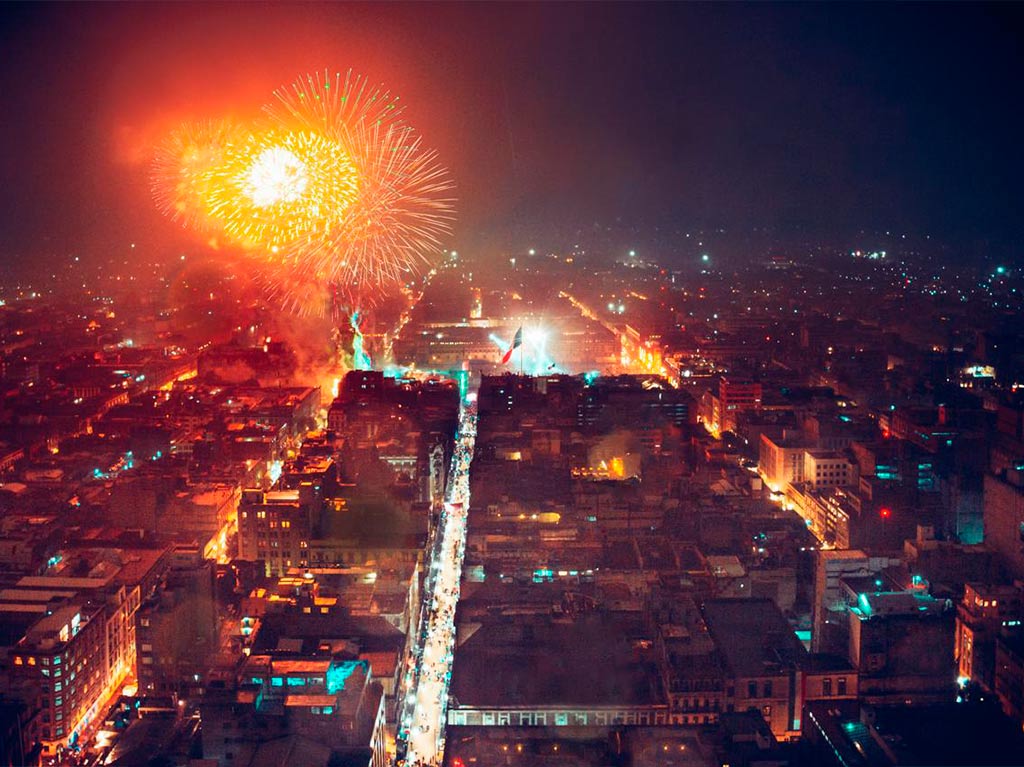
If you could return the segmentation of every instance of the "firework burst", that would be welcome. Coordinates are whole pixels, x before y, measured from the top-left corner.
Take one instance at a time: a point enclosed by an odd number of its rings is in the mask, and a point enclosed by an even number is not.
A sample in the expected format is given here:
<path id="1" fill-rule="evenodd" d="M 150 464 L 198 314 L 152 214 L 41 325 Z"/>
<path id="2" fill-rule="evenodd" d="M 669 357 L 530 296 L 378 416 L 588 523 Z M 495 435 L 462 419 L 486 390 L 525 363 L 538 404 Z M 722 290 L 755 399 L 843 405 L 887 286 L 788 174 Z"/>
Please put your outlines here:
<path id="1" fill-rule="evenodd" d="M 412 127 L 405 123 L 397 97 L 351 72 L 310 74 L 275 92 L 275 101 L 265 108 L 269 125 L 242 130 L 223 124 L 192 126 L 172 136 L 154 163 L 154 194 L 163 212 L 200 231 L 215 229 L 251 259 L 261 282 L 282 306 L 300 313 L 319 314 L 364 309 L 415 275 L 439 250 L 454 218 L 453 182 L 433 151 L 426 149 Z"/>
<path id="2" fill-rule="evenodd" d="M 454 217 L 453 182 L 433 151 L 426 150 L 413 129 L 403 121 L 398 99 L 387 91 L 372 88 L 366 80 L 349 72 L 343 77 L 339 72 L 332 78 L 326 73 L 308 76 L 275 93 L 278 101 L 266 110 L 280 126 L 298 130 L 319 130 L 346 148 L 355 167 L 361 190 L 349 206 L 334 211 L 331 222 L 315 236 L 294 243 L 282 252 L 304 274 L 314 281 L 329 284 L 333 295 L 351 308 L 365 307 L 400 283 L 411 278 L 438 251 Z"/>
<path id="3" fill-rule="evenodd" d="M 320 241 L 358 197 L 359 177 L 348 153 L 339 143 L 322 134 L 305 131 L 268 130 L 250 134 L 245 141 L 232 146 L 225 153 L 223 162 L 210 174 L 213 178 L 207 204 L 211 217 L 223 222 L 224 230 L 233 241 L 260 256 L 275 256 L 287 247 L 300 254 L 307 247 Z"/>
<path id="4" fill-rule="evenodd" d="M 246 134 L 243 128 L 227 121 L 186 122 L 171 133 L 157 150 L 151 168 L 151 187 L 156 204 L 163 213 L 184 226 L 203 233 L 221 229 L 220 222 L 210 216 L 208 202 L 216 193 L 216 180 L 213 173 L 224 164 L 226 154 L 231 146 L 245 139 Z"/>

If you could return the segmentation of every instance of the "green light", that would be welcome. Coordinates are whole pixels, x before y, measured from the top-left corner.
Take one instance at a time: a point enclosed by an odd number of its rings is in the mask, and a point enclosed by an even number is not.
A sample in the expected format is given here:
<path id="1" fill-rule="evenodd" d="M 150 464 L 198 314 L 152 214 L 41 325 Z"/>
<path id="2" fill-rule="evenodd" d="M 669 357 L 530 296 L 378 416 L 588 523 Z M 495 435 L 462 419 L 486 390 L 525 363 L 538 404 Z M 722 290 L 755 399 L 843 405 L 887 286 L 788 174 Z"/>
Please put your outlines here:
<path id="1" fill-rule="evenodd" d="M 336 661 L 331 664 L 327 671 L 326 678 L 326 686 L 328 694 L 334 694 L 339 690 L 343 689 L 348 678 L 354 673 L 356 669 L 362 667 L 364 671 L 368 670 L 368 661 Z"/>

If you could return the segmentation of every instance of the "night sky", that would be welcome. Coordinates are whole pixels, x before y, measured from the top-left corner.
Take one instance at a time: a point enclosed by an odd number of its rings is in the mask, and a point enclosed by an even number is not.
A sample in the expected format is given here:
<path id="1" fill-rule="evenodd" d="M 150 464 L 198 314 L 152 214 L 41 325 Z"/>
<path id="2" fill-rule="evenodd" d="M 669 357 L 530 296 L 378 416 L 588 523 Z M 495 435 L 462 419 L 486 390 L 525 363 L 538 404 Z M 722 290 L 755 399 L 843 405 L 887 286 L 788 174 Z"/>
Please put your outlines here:
<path id="1" fill-rule="evenodd" d="M 720 241 L 738 243 L 757 228 L 783 244 L 818 240 L 844 247 L 859 244 L 859 230 L 905 233 L 967 253 L 1019 254 L 1024 240 L 1021 76 L 1024 47 L 1021 5 L 914 4 L 896 5 L 412 5 L 0 5 L 0 85 L 5 113 L 0 125 L 0 262 L 28 263 L 70 253 L 99 258 L 137 241 L 147 252 L 165 256 L 189 243 L 188 236 L 154 210 L 146 179 L 153 146 L 168 129 L 187 119 L 256 114 L 273 89 L 315 69 L 355 70 L 401 94 L 408 118 L 439 152 L 458 182 L 459 219 L 453 245 L 486 253 L 604 241 L 659 249 L 670 263 L 675 232 L 725 228 Z"/>

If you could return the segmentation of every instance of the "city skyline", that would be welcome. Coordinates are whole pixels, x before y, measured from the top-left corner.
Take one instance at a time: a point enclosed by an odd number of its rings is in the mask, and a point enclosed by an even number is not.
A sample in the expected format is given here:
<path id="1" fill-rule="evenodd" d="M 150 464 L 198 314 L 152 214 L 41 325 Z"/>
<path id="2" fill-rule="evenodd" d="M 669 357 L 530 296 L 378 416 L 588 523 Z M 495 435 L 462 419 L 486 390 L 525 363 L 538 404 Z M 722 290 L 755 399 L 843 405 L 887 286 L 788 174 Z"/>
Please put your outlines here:
<path id="1" fill-rule="evenodd" d="M 1020 765 L 1024 748 L 1024 220 L 1020 216 L 1019 6 L 932 4 L 59 3 L 0 5 L 1 86 L 9 109 L 0 136 L 0 574 L 0 765 L 23 767 L 867 767 Z"/>

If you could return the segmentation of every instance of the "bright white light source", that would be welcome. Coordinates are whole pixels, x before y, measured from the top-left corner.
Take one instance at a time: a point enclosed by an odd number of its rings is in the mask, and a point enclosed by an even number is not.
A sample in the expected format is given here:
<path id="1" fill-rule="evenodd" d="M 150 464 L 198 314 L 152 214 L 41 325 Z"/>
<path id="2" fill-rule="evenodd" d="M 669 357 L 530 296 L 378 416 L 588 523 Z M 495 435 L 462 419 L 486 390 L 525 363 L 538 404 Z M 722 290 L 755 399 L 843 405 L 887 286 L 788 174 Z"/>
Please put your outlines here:
<path id="1" fill-rule="evenodd" d="M 531 328 L 524 331 L 524 339 L 532 346 L 537 347 L 541 347 L 546 343 L 547 337 L 547 332 L 540 328 Z"/>
<path id="2" fill-rule="evenodd" d="M 305 190 L 309 181 L 305 164 L 291 151 L 283 147 L 269 147 L 260 153 L 249 168 L 243 180 L 243 190 L 255 205 L 262 207 L 297 201 Z"/>

